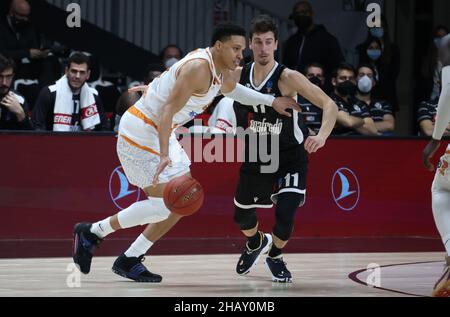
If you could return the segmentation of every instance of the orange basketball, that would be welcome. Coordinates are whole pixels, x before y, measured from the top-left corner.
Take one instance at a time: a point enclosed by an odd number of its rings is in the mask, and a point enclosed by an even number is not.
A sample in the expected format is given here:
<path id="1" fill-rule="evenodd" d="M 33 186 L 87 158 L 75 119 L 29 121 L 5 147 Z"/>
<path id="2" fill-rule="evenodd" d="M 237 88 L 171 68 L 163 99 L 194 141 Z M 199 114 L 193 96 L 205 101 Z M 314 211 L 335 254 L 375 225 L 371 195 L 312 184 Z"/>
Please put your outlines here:
<path id="1" fill-rule="evenodd" d="M 172 180 L 165 186 L 164 193 L 164 202 L 167 208 L 174 213 L 184 216 L 192 215 L 200 209 L 204 200 L 204 194 L 203 189 L 199 182 L 194 179 L 194 178 L 186 176 L 181 176 Z"/>

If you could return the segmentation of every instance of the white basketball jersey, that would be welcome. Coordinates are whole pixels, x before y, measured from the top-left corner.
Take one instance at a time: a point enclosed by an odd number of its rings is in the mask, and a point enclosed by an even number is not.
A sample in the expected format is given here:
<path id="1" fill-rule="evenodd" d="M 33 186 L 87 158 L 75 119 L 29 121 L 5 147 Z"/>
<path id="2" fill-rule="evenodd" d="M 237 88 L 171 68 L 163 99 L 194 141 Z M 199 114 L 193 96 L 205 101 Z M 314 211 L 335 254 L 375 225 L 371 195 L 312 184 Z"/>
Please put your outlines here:
<path id="1" fill-rule="evenodd" d="M 181 67 L 187 62 L 196 59 L 203 59 L 208 61 L 212 76 L 212 81 L 209 89 L 206 94 L 199 95 L 195 94 L 191 97 L 183 108 L 173 117 L 173 126 L 180 126 L 190 121 L 205 110 L 219 93 L 222 83 L 222 76 L 218 77 L 215 68 L 210 50 L 207 48 L 205 49 L 198 49 L 190 53 L 174 65 L 151 83 L 149 85 L 147 93 L 142 102 L 138 102 L 135 106 L 143 113 L 158 125 L 160 120 L 160 116 L 163 105 L 165 104 L 172 91 L 175 84 L 178 73 Z"/>

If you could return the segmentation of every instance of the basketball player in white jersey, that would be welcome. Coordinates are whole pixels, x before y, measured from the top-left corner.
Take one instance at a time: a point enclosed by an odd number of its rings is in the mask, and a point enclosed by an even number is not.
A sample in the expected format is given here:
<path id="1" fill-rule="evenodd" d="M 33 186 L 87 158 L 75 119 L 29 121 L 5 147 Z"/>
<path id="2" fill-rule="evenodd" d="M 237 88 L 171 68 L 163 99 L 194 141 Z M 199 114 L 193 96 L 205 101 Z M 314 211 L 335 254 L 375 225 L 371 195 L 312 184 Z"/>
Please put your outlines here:
<path id="1" fill-rule="evenodd" d="M 432 186 L 432 205 L 433 213 L 436 225 L 441 236 L 447 253 L 446 264 L 443 275 L 437 282 L 434 288 L 432 295 L 438 297 L 450 297 L 450 166 L 450 144 L 449 144 L 444 155 L 441 157 Z M 440 146 L 440 142 L 447 127 L 450 121 L 450 35 L 441 39 L 440 58 L 443 64 L 442 73 L 442 89 L 439 101 L 432 140 L 428 144 L 423 152 L 423 158 L 424 166 L 430 171 L 434 171 L 434 166 L 429 162 Z"/>
<path id="2" fill-rule="evenodd" d="M 212 43 L 213 47 L 194 51 L 173 66 L 150 84 L 144 97 L 125 113 L 120 122 L 117 150 L 123 168 L 130 183 L 142 189 L 149 198 L 144 201 L 137 202 L 118 214 L 93 224 L 81 223 L 76 225 L 74 231 L 73 259 L 83 274 L 89 273 L 94 249 L 105 237 L 115 231 L 142 225 L 148 225 L 145 230 L 123 255 L 115 261 L 112 269 L 114 273 L 138 282 L 161 282 L 162 276 L 152 273 L 141 263 L 144 256 L 151 246 L 177 223 L 181 216 L 171 213 L 165 205 L 162 199 L 165 185 L 176 176 L 189 175 L 190 161 L 175 137 L 173 129 L 186 123 L 202 113 L 220 92 L 249 106 L 264 104 L 272 107 L 281 114 L 290 115 L 286 109 L 300 109 L 293 100 L 288 98 L 276 98 L 258 93 L 239 85 L 232 74 L 239 65 L 246 45 L 245 30 L 234 25 L 220 25 L 214 31 Z"/>

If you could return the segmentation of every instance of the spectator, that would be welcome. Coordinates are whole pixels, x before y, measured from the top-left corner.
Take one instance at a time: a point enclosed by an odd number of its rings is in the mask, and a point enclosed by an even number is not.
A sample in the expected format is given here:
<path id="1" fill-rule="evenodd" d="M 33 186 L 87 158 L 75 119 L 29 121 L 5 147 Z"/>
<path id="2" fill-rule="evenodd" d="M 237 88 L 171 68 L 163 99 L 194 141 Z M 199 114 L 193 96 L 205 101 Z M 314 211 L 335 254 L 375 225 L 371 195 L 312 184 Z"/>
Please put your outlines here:
<path id="1" fill-rule="evenodd" d="M 376 86 L 375 71 L 369 64 L 363 64 L 358 67 L 357 86 L 357 91 L 356 98 L 365 103 L 378 131 L 379 132 L 385 135 L 392 135 L 395 127 L 395 119 L 393 115 L 393 110 L 391 105 L 387 101 L 378 100 L 372 96 L 372 91 Z"/>
<path id="2" fill-rule="evenodd" d="M 376 74 L 377 86 L 373 93 L 376 98 L 386 100 L 392 105 L 395 112 L 399 110 L 398 100 L 396 86 L 397 79 L 400 71 L 400 53 L 397 45 L 391 42 L 389 35 L 389 31 L 386 19 L 382 15 L 380 28 L 370 28 L 368 36 L 365 42 L 359 45 L 357 49 L 359 56 L 359 64 L 363 63 L 372 65 L 374 67 Z"/>
<path id="3" fill-rule="evenodd" d="M 421 102 L 419 106 L 418 112 L 419 134 L 421 136 L 431 137 L 433 134 L 439 99 L 439 96 L 433 100 Z M 450 136 L 450 123 L 446 130 L 443 136 Z"/>
<path id="4" fill-rule="evenodd" d="M 177 45 L 173 44 L 169 44 L 162 50 L 160 54 L 160 58 L 166 69 L 170 68 L 173 65 L 177 62 L 183 57 L 183 53 L 182 51 Z"/>
<path id="5" fill-rule="evenodd" d="M 438 25 L 433 32 L 433 40 L 430 39 L 430 43 L 427 55 L 424 60 L 421 76 L 423 81 L 422 83 L 418 88 L 424 87 L 424 93 L 422 96 L 421 100 L 426 99 L 434 100 L 439 97 L 440 93 L 441 78 L 442 64 L 439 60 L 438 55 L 438 51 L 440 47 L 440 42 L 442 38 L 449 34 L 449 31 L 447 27 L 442 25 Z"/>
<path id="6" fill-rule="evenodd" d="M 116 107 L 116 111 L 114 129 L 115 132 L 118 132 L 119 124 L 120 124 L 120 120 L 123 114 L 141 98 L 141 94 L 137 92 L 132 92 L 124 91 L 117 102 Z M 141 84 L 145 85 L 149 85 L 155 79 L 163 73 L 165 68 L 162 64 L 156 63 L 148 65 L 146 72 L 144 76 L 144 79 L 142 83 L 134 82 L 134 86 L 140 86 Z"/>
<path id="7" fill-rule="evenodd" d="M 327 31 L 323 25 L 314 25 L 314 14 L 312 6 L 309 1 L 299 1 L 294 7 L 290 19 L 293 19 L 298 28 L 297 33 L 291 36 L 285 44 L 283 62 L 286 66 L 294 70 L 303 71 L 306 65 L 314 62 L 318 62 L 324 66 L 326 72 L 335 69 L 344 59 L 341 48 L 336 38 Z M 332 75 L 328 73 L 325 75 L 329 79 Z"/>
<path id="8" fill-rule="evenodd" d="M 356 91 L 355 71 L 351 65 L 344 63 L 339 65 L 332 79 L 332 84 L 334 87 L 334 91 L 330 96 L 335 102 L 339 109 L 337 120 L 337 126 L 332 134 L 339 135 L 377 135 L 378 132 L 366 106 L 363 102 L 359 102 L 355 97 Z"/>
<path id="9" fill-rule="evenodd" d="M 10 89 L 13 82 L 15 68 L 15 64 L 13 60 L 0 55 L 0 130 L 33 130 L 28 116 L 28 105 L 24 98 Z"/>
<path id="10" fill-rule="evenodd" d="M 55 81 L 60 74 L 60 64 L 56 57 L 49 56 L 50 50 L 43 47 L 46 46 L 51 46 L 46 44 L 42 34 L 38 33 L 32 25 L 29 18 L 31 11 L 30 4 L 25 0 L 11 0 L 8 13 L 0 23 L 0 52 L 7 57 L 14 59 L 18 68 L 16 78 L 35 79 L 39 79 L 39 82 L 43 85 L 49 84 Z"/>
<path id="11" fill-rule="evenodd" d="M 107 130 L 107 123 L 103 106 L 96 90 L 89 87 L 86 82 L 89 78 L 90 74 L 90 61 L 88 56 L 82 53 L 75 53 L 70 56 L 65 72 L 65 75 L 53 85 L 43 88 L 39 96 L 33 111 L 33 123 L 36 130 L 61 131 L 78 131 Z"/>
<path id="12" fill-rule="evenodd" d="M 298 102 L 302 110 L 301 114 L 302 114 L 305 123 L 309 129 L 311 135 L 316 135 L 320 129 L 322 121 L 322 110 L 303 97 L 298 95 Z M 323 89 L 325 82 L 325 77 L 324 70 L 322 65 L 318 63 L 311 63 L 306 66 L 305 71 L 305 76 L 314 84 Z"/>

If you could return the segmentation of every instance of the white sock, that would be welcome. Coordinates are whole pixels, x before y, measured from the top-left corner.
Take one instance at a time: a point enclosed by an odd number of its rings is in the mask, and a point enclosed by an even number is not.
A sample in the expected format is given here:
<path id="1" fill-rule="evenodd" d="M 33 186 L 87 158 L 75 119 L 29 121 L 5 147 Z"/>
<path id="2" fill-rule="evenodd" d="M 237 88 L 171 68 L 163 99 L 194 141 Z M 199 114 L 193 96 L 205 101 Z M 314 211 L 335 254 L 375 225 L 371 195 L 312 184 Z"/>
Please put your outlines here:
<path id="1" fill-rule="evenodd" d="M 433 213 L 436 225 L 440 234 L 446 249 L 447 255 L 450 256 L 450 192 L 445 190 L 439 190 L 439 185 L 435 182 L 433 185 L 432 196 L 432 201 Z"/>
<path id="2" fill-rule="evenodd" d="M 119 213 L 118 216 L 118 220 L 120 227 L 124 229 L 133 227 L 141 225 L 145 225 L 151 223 L 156 223 L 160 222 L 164 220 L 169 216 L 170 212 L 167 208 L 164 203 L 163 198 L 158 198 L 150 197 L 144 201 L 140 201 L 133 204 Z"/>
<path id="3" fill-rule="evenodd" d="M 127 257 L 138 257 L 142 255 L 146 254 L 153 244 L 154 243 L 150 241 L 142 234 L 141 234 L 130 247 L 125 253 L 126 258 Z"/>
<path id="4" fill-rule="evenodd" d="M 115 230 L 111 227 L 110 220 L 111 217 L 108 217 L 108 218 L 93 224 L 90 230 L 91 232 L 97 236 L 102 239 L 108 235 L 114 232 Z"/>

